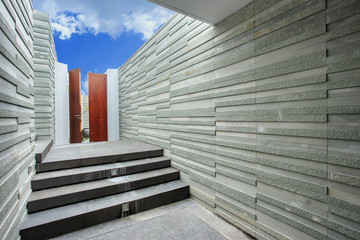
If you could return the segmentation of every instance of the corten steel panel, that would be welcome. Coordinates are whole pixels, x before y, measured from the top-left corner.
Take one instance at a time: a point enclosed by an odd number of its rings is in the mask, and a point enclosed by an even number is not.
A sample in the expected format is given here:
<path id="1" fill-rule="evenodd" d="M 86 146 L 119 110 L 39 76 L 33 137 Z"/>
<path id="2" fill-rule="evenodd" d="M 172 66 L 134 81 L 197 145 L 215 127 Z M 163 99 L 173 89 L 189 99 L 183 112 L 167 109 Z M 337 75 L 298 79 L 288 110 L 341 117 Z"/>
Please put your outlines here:
<path id="1" fill-rule="evenodd" d="M 105 74 L 89 73 L 89 114 L 90 136 L 90 142 L 103 141 L 108 141 L 107 116 L 107 75 Z"/>
<path id="2" fill-rule="evenodd" d="M 81 85 L 80 81 L 81 77 L 81 70 L 79 67 L 78 69 L 74 69 L 69 71 L 69 95 L 70 123 L 70 143 L 82 143 L 81 126 L 81 93 L 80 95 L 81 89 Z"/>

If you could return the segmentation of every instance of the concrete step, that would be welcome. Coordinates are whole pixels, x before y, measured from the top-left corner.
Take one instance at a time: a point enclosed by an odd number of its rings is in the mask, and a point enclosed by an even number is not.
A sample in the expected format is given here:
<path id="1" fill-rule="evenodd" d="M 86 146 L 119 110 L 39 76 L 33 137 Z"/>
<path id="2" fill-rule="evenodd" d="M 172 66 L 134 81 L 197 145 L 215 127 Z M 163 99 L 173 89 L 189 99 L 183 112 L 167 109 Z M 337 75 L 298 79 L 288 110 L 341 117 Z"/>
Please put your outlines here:
<path id="1" fill-rule="evenodd" d="M 40 163 L 36 164 L 36 169 L 37 173 L 44 172 L 67 169 L 89 166 L 134 160 L 153 157 L 158 157 L 163 155 L 163 149 L 144 143 L 136 141 L 112 141 L 108 142 L 102 142 L 83 144 L 73 144 L 61 146 L 56 146 L 52 147 L 44 160 Z"/>
<path id="2" fill-rule="evenodd" d="M 65 186 L 32 192 L 28 202 L 28 213 L 31 213 L 57 207 L 79 202 L 125 192 L 146 187 L 179 179 L 179 171 L 173 168 L 169 167 L 167 168 L 159 169 L 135 174 L 112 178 Z"/>
<path id="3" fill-rule="evenodd" d="M 53 140 L 51 139 L 37 139 L 35 143 L 35 158 L 37 163 L 38 163 L 42 162 L 50 150 L 53 145 Z"/>
<path id="4" fill-rule="evenodd" d="M 32 189 L 34 191 L 38 190 L 45 189 L 79 183 L 126 175 L 135 173 L 157 169 L 171 166 L 170 165 L 170 159 L 166 157 L 155 157 L 153 158 L 149 158 L 138 160 L 129 161 L 123 162 L 92 166 L 54 171 L 41 173 L 37 173 L 34 177 L 31 183 Z"/>
<path id="5" fill-rule="evenodd" d="M 22 240 L 33 239 L 46 239 L 57 236 L 118 218 L 122 217 L 128 210 L 129 214 L 133 214 L 185 199 L 189 197 L 189 186 L 181 181 L 174 181 L 144 188 L 97 199 L 56 208 L 35 213 L 28 215 L 20 232 Z"/>

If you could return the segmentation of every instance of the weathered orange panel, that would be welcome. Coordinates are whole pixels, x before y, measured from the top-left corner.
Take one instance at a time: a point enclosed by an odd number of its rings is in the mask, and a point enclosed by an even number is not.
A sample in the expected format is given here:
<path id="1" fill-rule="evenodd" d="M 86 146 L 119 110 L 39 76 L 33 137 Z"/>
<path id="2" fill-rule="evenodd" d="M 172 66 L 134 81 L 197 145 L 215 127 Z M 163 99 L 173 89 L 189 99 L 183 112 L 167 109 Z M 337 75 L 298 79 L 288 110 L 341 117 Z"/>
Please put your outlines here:
<path id="1" fill-rule="evenodd" d="M 70 143 L 81 143 L 82 141 L 81 130 L 81 70 L 79 67 L 78 69 L 74 69 L 69 71 L 69 93 L 70 125 Z"/>
<path id="2" fill-rule="evenodd" d="M 107 111 L 107 75 L 105 74 L 89 73 L 88 80 L 89 78 L 89 116 L 90 138 L 90 142 L 103 141 L 108 141 Z"/>

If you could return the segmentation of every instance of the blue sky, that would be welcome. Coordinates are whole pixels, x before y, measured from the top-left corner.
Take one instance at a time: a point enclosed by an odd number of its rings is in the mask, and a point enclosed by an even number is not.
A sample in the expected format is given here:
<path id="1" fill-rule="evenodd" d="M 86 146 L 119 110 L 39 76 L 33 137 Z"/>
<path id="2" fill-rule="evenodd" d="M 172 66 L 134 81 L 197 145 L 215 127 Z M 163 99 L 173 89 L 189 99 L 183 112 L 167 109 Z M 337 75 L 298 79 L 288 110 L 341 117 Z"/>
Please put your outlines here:
<path id="1" fill-rule="evenodd" d="M 105 73 L 106 69 L 117 68 L 127 61 L 174 13 L 173 12 L 144 0 L 49 0 L 33 0 L 34 9 L 49 13 L 57 52 L 58 61 L 67 64 L 69 69 L 81 68 L 82 78 L 82 93 L 87 95 L 87 77 L 89 72 L 101 73 Z"/>

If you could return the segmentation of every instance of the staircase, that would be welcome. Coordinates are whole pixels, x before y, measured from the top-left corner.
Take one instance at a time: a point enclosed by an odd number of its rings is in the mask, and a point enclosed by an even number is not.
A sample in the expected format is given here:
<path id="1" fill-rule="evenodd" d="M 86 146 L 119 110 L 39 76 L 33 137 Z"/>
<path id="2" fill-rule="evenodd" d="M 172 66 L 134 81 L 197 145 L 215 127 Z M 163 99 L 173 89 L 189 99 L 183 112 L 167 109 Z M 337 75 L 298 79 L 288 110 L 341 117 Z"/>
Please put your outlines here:
<path id="1" fill-rule="evenodd" d="M 70 145 L 65 147 L 52 147 L 45 158 L 36 165 L 37 172 L 31 183 L 33 191 L 28 201 L 28 216 L 20 232 L 22 239 L 46 239 L 112 220 L 188 198 L 189 194 L 189 186 L 179 180 L 179 171 L 170 167 L 170 159 L 163 156 L 163 150 L 148 144 L 135 141 L 115 141 L 109 142 Z"/>

